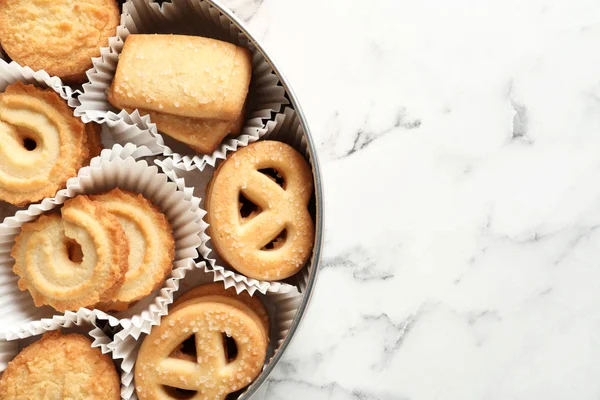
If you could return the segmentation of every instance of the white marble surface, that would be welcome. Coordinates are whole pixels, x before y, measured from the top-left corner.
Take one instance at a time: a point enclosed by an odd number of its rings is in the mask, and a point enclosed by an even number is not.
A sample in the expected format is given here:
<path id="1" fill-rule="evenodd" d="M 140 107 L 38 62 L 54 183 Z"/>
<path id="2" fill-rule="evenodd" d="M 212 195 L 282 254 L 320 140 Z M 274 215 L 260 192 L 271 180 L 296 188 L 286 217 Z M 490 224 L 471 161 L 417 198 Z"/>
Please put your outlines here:
<path id="1" fill-rule="evenodd" d="M 595 0 L 372 0 L 224 0 L 248 25 L 285 72 L 301 100 L 318 145 L 326 186 L 326 243 L 323 267 L 310 311 L 297 336 L 266 387 L 265 399 L 457 399 L 599 399 L 600 391 L 600 163 L 600 4 Z"/>

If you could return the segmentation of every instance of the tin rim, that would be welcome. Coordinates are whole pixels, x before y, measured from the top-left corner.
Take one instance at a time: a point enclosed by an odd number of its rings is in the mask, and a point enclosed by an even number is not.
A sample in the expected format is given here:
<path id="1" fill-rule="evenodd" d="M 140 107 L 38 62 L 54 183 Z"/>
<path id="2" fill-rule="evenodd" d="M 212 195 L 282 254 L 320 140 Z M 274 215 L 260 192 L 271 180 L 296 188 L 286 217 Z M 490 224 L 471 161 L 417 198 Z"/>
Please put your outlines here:
<path id="1" fill-rule="evenodd" d="M 285 338 L 282 344 L 264 370 L 242 396 L 238 400 L 248 399 L 254 395 L 267 379 L 287 349 L 304 317 L 313 294 L 320 265 L 323 240 L 323 193 L 321 171 L 314 141 L 304 114 L 297 98 L 287 79 L 270 56 L 239 19 L 226 7 L 220 4 L 219 0 L 206 0 L 213 6 L 232 21 L 249 39 L 273 69 L 287 93 L 303 128 L 307 141 L 313 171 L 315 187 L 316 213 L 315 245 L 312 260 L 312 266 L 303 297 Z"/>

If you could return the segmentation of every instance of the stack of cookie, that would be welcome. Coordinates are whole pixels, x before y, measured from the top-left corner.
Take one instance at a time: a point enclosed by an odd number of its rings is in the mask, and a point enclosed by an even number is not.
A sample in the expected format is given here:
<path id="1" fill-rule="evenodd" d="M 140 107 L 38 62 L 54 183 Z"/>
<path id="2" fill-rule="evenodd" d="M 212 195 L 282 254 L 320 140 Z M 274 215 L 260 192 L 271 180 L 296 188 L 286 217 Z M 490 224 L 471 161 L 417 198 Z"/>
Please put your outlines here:
<path id="1" fill-rule="evenodd" d="M 165 216 L 157 208 L 141 195 L 123 191 L 117 188 L 104 194 L 87 196 L 81 195 L 67 201 L 61 209 L 61 214 L 43 215 L 36 221 L 23 225 L 11 253 L 15 260 L 14 271 L 19 277 L 19 289 L 30 291 L 36 306 L 49 305 L 58 311 L 76 310 L 82 307 L 93 307 L 108 310 L 125 310 L 132 303 L 148 295 L 158 288 L 171 270 L 174 256 L 174 241 L 170 224 Z"/>
<path id="2" fill-rule="evenodd" d="M 148 114 L 161 132 L 189 146 L 200 153 L 212 153 L 228 134 L 240 134 L 245 118 L 244 108 L 252 73 L 251 58 L 249 50 L 228 43 L 208 38 L 177 35 L 144 35 L 136 34 L 128 37 L 121 53 L 112 85 L 108 93 L 108 99 L 113 106 L 130 112 L 137 109 L 141 114 Z"/>
<path id="3" fill-rule="evenodd" d="M 124 336 L 143 342 L 133 347 L 135 392 L 140 399 L 175 399 L 180 398 L 233 399 L 259 376 L 283 328 L 271 329 L 279 316 L 272 304 L 278 300 L 251 295 L 259 284 L 267 285 L 294 277 L 307 265 L 315 243 L 314 202 L 314 179 L 310 164 L 292 141 L 278 141 L 278 135 L 249 143 L 237 144 L 229 154 L 215 151 L 231 135 L 240 136 L 257 94 L 253 73 L 253 54 L 248 48 L 207 37 L 164 34 L 129 34 L 123 44 L 111 82 L 100 95 L 118 111 L 147 115 L 160 132 L 201 154 L 218 154 L 216 169 L 201 169 L 205 203 L 188 200 L 197 182 L 162 182 L 167 191 L 145 181 L 126 167 L 111 173 L 124 176 L 124 185 L 107 184 L 101 171 L 110 162 L 114 149 L 102 151 L 100 121 L 83 123 L 68 106 L 78 102 L 67 90 L 62 93 L 17 81 L 0 90 L 0 200 L 21 207 L 31 205 L 5 235 L 0 228 L 0 244 L 10 242 L 10 261 L 0 267 L 12 268 L 17 287 L 35 307 L 49 306 L 59 313 L 80 312 L 94 324 L 99 316 L 120 321 L 110 349 L 118 349 Z M 86 84 L 94 58 L 117 32 L 120 11 L 116 0 L 57 0 L 50 5 L 34 0 L 0 0 L 0 44 L 8 57 L 24 66 L 45 71 L 71 85 Z M 22 346 L 0 378 L 0 399 L 36 398 L 119 399 L 119 380 L 116 365 L 92 345 L 86 336 L 60 331 L 54 330 L 26 347 Z M 203 281 L 225 281 L 199 286 L 174 268 L 181 259 L 193 267 L 206 268 L 211 246 L 227 269 L 247 280 L 240 284 L 206 273 Z M 182 226 L 182 215 L 170 211 L 190 205 L 208 235 Z M 185 194 L 172 201 L 156 201 L 168 196 L 171 191 Z M 84 174 L 95 185 L 79 185 Z M 181 295 L 179 287 L 196 286 Z M 189 0 L 192 9 L 204 1 Z M 104 135 L 114 135 L 107 123 Z M 49 326 L 35 326 L 36 334 Z M 123 160 L 138 162 L 126 154 Z M 141 151 L 145 158 L 152 151 Z"/>

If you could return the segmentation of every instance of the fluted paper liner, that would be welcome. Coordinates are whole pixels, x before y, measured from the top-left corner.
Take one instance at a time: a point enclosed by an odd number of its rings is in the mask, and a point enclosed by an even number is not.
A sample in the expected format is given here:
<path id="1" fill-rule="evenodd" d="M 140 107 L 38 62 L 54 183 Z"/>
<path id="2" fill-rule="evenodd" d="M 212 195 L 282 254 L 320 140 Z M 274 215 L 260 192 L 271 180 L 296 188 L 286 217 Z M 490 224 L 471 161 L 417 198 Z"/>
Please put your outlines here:
<path id="1" fill-rule="evenodd" d="M 145 0 L 129 0 L 124 5 L 124 12 L 116 39 L 110 41 L 110 48 L 102 51 L 101 57 L 94 59 L 94 68 L 87 72 L 90 82 L 83 85 L 83 94 L 78 97 L 80 105 L 76 110 L 76 115 L 81 116 L 84 121 L 94 121 L 109 124 L 114 130 L 114 143 L 123 144 L 129 142 L 150 148 L 156 154 L 170 156 L 175 160 L 184 164 L 189 169 L 213 160 L 229 151 L 248 144 L 256 140 L 266 133 L 264 120 L 269 119 L 272 113 L 280 112 L 283 106 L 289 103 L 285 96 L 285 90 L 270 65 L 242 31 L 217 9 L 204 0 L 175 0 L 161 5 Z M 249 94 L 249 113 L 242 132 L 237 138 L 224 140 L 215 152 L 206 155 L 196 154 L 191 148 L 165 135 L 160 134 L 156 126 L 147 115 L 141 116 L 136 112 L 129 114 L 125 111 L 114 108 L 108 101 L 106 93 L 111 85 L 123 44 L 128 35 L 135 33 L 171 33 L 204 36 L 230 42 L 249 49 L 252 53 L 252 61 L 253 71 Z M 128 132 L 124 136 L 121 132 Z"/>
<path id="2" fill-rule="evenodd" d="M 58 94 L 74 109 L 79 104 L 78 100 L 73 96 L 74 92 L 72 88 L 63 84 L 60 78 L 54 76 L 50 76 L 46 71 L 35 71 L 28 67 L 23 67 L 13 61 L 9 63 L 2 59 L 0 50 L 0 92 L 4 92 L 7 86 L 18 81 L 28 84 L 32 84 L 46 88 L 50 88 Z"/>
<path id="3" fill-rule="evenodd" d="M 16 332 L 11 332 L 5 336 L 0 337 L 0 371 L 4 370 L 8 362 L 13 359 L 19 350 L 20 344 L 25 343 L 29 344 L 30 341 L 23 341 L 29 338 L 41 335 L 46 332 L 68 328 L 77 329 L 77 333 L 81 333 L 88 334 L 93 341 L 92 347 L 99 347 L 103 353 L 109 352 L 108 344 L 112 341 L 97 325 L 98 317 L 98 313 L 83 308 L 76 312 L 67 312 L 63 315 L 59 315 L 32 323 Z"/>
<path id="4" fill-rule="evenodd" d="M 103 354 L 109 354 L 112 358 L 122 382 L 125 374 L 121 367 L 122 363 L 121 359 L 116 357 L 109 347 L 111 340 L 102 329 L 97 326 L 97 314 L 85 309 L 81 309 L 77 312 L 68 312 L 63 315 L 54 317 L 50 319 L 44 319 L 31 326 L 29 330 L 24 330 L 18 334 L 11 334 L 10 336 L 0 338 L 0 373 L 6 369 L 9 362 L 22 350 L 27 346 L 41 339 L 44 333 L 52 331 L 59 330 L 65 334 L 72 333 L 78 333 L 87 336 L 92 342 L 91 347 L 100 349 Z M 126 390 L 126 385 L 121 383 L 121 394 Z"/>
<path id="5" fill-rule="evenodd" d="M 288 333 L 293 320 L 303 296 L 294 288 L 286 293 L 268 293 L 264 295 L 258 295 L 267 309 L 270 322 L 269 345 L 265 362 L 265 367 L 279 349 Z M 122 359 L 122 397 L 127 400 L 138 399 L 135 391 L 134 368 L 139 348 L 146 335 L 141 335 L 137 341 L 130 337 L 123 338 L 117 333 L 114 341 L 108 345 L 115 358 Z M 214 281 L 213 272 L 207 272 L 201 269 L 185 271 L 185 278 L 180 281 L 182 287 L 175 294 L 176 298 L 194 287 Z M 238 399 L 245 398 L 242 393 Z M 253 383 L 248 388 L 255 384 Z"/>
<path id="6" fill-rule="evenodd" d="M 117 187 L 134 192 L 140 193 L 158 207 L 167 217 L 172 226 L 175 243 L 175 256 L 172 272 L 161 288 L 138 302 L 127 311 L 107 313 L 113 317 L 109 321 L 113 326 L 116 320 L 122 328 L 121 334 L 137 337 L 142 332 L 149 332 L 151 326 L 158 323 L 161 316 L 165 314 L 184 271 L 196 267 L 193 260 L 199 257 L 198 249 L 202 244 L 202 230 L 201 215 L 198 210 L 199 199 L 184 194 L 188 189 L 180 190 L 178 184 L 172 181 L 155 166 L 136 158 L 147 153 L 147 149 L 138 148 L 131 144 L 124 147 L 116 146 L 109 150 L 103 150 L 100 156 L 92 159 L 91 165 L 80 170 L 78 176 L 69 180 L 66 189 L 60 190 L 54 198 L 44 199 L 41 203 L 32 205 L 28 209 L 19 211 L 12 217 L 5 219 L 0 228 L 0 318 L 3 322 L 0 332 L 18 332 L 25 326 L 35 324 L 34 320 L 60 314 L 50 307 L 35 307 L 29 292 L 21 292 L 17 286 L 18 277 L 12 271 L 14 260 L 10 255 L 16 237 L 24 223 L 34 220 L 41 214 L 58 207 L 67 200 L 79 194 L 99 193 Z"/>
<path id="7" fill-rule="evenodd" d="M 226 287 L 235 287 L 238 293 L 245 289 L 252 295 L 256 290 L 264 294 L 268 292 L 279 293 L 285 293 L 296 287 L 302 292 L 306 286 L 312 263 L 312 259 L 308 261 L 308 266 L 303 268 L 300 272 L 284 281 L 263 281 L 251 278 L 237 272 L 226 266 L 226 264 L 212 248 L 211 243 L 207 241 L 210 252 L 204 258 L 207 263 L 203 265 L 207 270 L 214 269 L 216 281 L 223 281 Z M 307 142 L 304 136 L 304 132 L 296 113 L 290 108 L 286 108 L 283 113 L 278 114 L 267 125 L 267 130 L 263 138 L 265 140 L 277 140 L 287 143 L 303 154 L 305 158 L 310 159 Z M 228 152 L 214 159 L 214 163 L 205 163 L 199 168 L 188 170 L 186 165 L 181 162 L 177 163 L 172 159 L 168 158 L 155 161 L 166 173 L 173 177 L 183 177 L 187 185 L 194 187 L 194 194 L 204 201 L 206 193 L 206 187 L 218 166 L 227 156 Z"/>

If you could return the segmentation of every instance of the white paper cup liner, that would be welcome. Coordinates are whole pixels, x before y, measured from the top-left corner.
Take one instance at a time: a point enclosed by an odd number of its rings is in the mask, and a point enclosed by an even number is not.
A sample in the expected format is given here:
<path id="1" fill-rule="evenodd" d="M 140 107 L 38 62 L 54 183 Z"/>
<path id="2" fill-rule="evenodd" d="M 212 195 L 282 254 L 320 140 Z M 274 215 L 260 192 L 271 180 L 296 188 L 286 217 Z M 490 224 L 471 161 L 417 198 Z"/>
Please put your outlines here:
<path id="1" fill-rule="evenodd" d="M 110 351 L 108 346 L 111 340 L 97 325 L 97 314 L 88 310 L 82 309 L 77 312 L 69 312 L 64 315 L 42 320 L 17 333 L 12 333 L 5 337 L 0 338 L 0 371 L 4 370 L 9 362 L 26 346 L 40 339 L 43 333 L 58 330 L 70 333 L 80 333 L 88 336 L 92 341 L 92 347 L 99 348 L 104 355 Z"/>
<path id="2" fill-rule="evenodd" d="M 172 226 L 175 243 L 175 256 L 172 272 L 160 289 L 139 301 L 127 311 L 108 313 L 113 317 L 111 325 L 116 321 L 123 327 L 121 334 L 137 337 L 142 332 L 149 332 L 151 326 L 158 323 L 172 301 L 173 293 L 178 287 L 177 281 L 184 275 L 183 271 L 196 268 L 194 261 L 199 255 L 198 250 L 203 244 L 202 240 L 203 226 L 200 213 L 198 209 L 199 199 L 184 195 L 192 189 L 179 190 L 178 183 L 172 181 L 155 166 L 149 164 L 144 160 L 135 160 L 141 155 L 146 155 L 148 150 L 129 144 L 124 147 L 116 146 L 109 150 L 103 150 L 100 156 L 93 159 L 90 166 L 80 169 L 78 176 L 69 180 L 66 189 L 60 190 L 54 198 L 44 199 L 41 203 L 32 205 L 28 209 L 19 211 L 12 217 L 6 218 L 0 226 L 0 318 L 4 323 L 0 331 L 14 332 L 30 321 L 59 314 L 50 307 L 35 307 L 29 293 L 20 291 L 17 286 L 18 277 L 12 271 L 14 260 L 10 255 L 16 237 L 24 223 L 34 220 L 41 214 L 62 205 L 66 200 L 79 194 L 100 193 L 116 187 L 142 194 L 165 214 Z"/>
<path id="3" fill-rule="evenodd" d="M 312 263 L 312 258 L 300 272 L 284 281 L 263 281 L 250 278 L 225 266 L 226 264 L 213 249 L 209 240 L 206 245 L 211 249 L 210 254 L 203 256 L 206 261 L 205 268 L 215 270 L 215 281 L 223 281 L 226 287 L 235 286 L 238 293 L 247 289 L 252 295 L 257 290 L 264 294 L 268 292 L 277 293 L 286 293 L 295 287 L 302 292 L 306 287 Z M 275 115 L 274 120 L 267 123 L 265 134 L 261 140 L 275 140 L 287 143 L 296 149 L 306 158 L 310 160 L 310 154 L 308 150 L 308 146 L 301 123 L 294 110 L 290 108 L 286 108 L 283 113 Z M 168 175 L 171 170 L 174 177 L 183 177 L 186 183 L 194 188 L 194 194 L 204 201 L 206 193 L 206 187 L 218 166 L 227 156 L 229 151 L 198 167 L 189 169 L 185 163 L 176 161 L 170 158 L 155 161 Z M 205 207 L 203 202 L 200 207 Z"/>
<path id="4" fill-rule="evenodd" d="M 269 293 L 262 295 L 257 294 L 267 309 L 270 321 L 269 344 L 265 364 L 265 368 L 281 346 L 288 332 L 303 296 L 294 288 L 289 293 Z M 123 339 L 116 336 L 114 341 L 107 345 L 116 358 L 122 359 L 123 378 L 122 382 L 123 386 L 122 395 L 125 400 L 139 399 L 135 392 L 134 370 L 135 362 L 139 348 L 147 333 L 143 333 L 136 342 L 131 336 Z M 185 271 L 186 277 L 180 281 L 181 286 L 175 295 L 175 299 L 193 288 L 200 285 L 212 282 L 214 278 L 212 274 L 199 269 Z"/>
<path id="5" fill-rule="evenodd" d="M 73 109 L 79 105 L 78 100 L 73 96 L 74 91 L 71 87 L 63 85 L 61 79 L 57 77 L 53 77 L 43 70 L 39 71 L 34 71 L 28 67 L 23 67 L 14 61 L 9 63 L 2 59 L 0 59 L 0 92 L 4 91 L 8 85 L 12 84 L 18 81 L 46 88 L 51 88 L 65 100 Z M 0 49 L 0 58 L 2 54 Z"/>
<path id="6" fill-rule="evenodd" d="M 114 143 L 124 144 L 129 142 L 141 146 L 146 146 L 157 154 L 167 155 L 186 165 L 190 168 L 194 165 L 199 166 L 219 156 L 256 140 L 267 132 L 263 121 L 270 118 L 272 113 L 278 113 L 283 106 L 289 103 L 285 96 L 285 89 L 280 85 L 278 77 L 262 55 L 241 31 L 225 16 L 207 2 L 202 0 L 176 0 L 162 5 L 146 0 L 130 0 L 125 3 L 121 26 L 118 28 L 116 40 L 110 41 L 110 49 L 103 51 L 101 57 L 94 59 L 94 68 L 88 72 L 90 82 L 83 85 L 83 94 L 78 97 L 80 104 L 76 110 L 76 115 L 81 116 L 84 121 L 93 121 L 110 124 L 115 130 Z M 169 33 L 204 36 L 230 42 L 249 49 L 252 53 L 253 72 L 249 95 L 249 115 L 240 135 L 234 139 L 226 139 L 214 153 L 205 155 L 198 155 L 188 146 L 160 133 L 150 117 L 115 109 L 109 102 L 106 94 L 112 82 L 119 56 L 126 38 L 130 33 Z M 135 125 L 135 129 L 127 128 Z M 126 135 L 119 134 L 126 131 Z"/>

